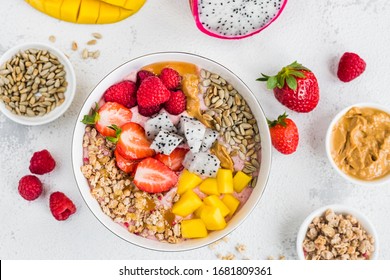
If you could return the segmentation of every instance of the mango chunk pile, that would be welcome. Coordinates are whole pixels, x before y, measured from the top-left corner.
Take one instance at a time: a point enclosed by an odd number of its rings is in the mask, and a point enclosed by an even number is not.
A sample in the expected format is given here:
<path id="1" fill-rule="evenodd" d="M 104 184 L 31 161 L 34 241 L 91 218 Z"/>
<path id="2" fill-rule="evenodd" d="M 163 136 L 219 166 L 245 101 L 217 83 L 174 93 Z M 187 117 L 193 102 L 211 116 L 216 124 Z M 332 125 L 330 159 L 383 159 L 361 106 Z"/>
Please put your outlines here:
<path id="1" fill-rule="evenodd" d="M 118 22 L 136 13 L 144 4 L 147 0 L 27 0 L 25 1 L 38 10 L 48 15 L 58 19 L 70 22 L 84 24 L 104 24 Z"/>
<path id="2" fill-rule="evenodd" d="M 232 171 L 228 169 L 219 169 L 216 178 L 207 178 L 203 180 L 197 175 L 186 170 L 184 170 L 179 179 L 177 193 L 181 195 L 178 201 L 173 204 L 172 213 L 184 217 L 192 215 L 190 219 L 181 220 L 182 237 L 187 238 L 201 238 L 207 236 L 209 231 L 221 230 L 225 228 L 227 224 L 225 217 L 231 218 L 235 213 L 241 202 L 232 194 L 235 192 L 240 193 L 247 187 L 252 178 L 239 170 L 233 177 Z M 199 185 L 199 191 L 206 195 L 202 200 L 193 189 Z"/>

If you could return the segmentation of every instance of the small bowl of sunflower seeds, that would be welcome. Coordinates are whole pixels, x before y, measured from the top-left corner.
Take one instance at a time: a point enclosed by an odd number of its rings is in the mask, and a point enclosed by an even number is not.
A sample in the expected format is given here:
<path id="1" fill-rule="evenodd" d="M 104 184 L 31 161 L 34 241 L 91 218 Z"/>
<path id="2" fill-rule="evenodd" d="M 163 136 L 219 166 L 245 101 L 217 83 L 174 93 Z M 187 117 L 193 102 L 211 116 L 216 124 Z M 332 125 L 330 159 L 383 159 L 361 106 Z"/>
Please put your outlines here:
<path id="1" fill-rule="evenodd" d="M 348 206 L 336 204 L 322 207 L 312 212 L 301 225 L 297 238 L 297 252 L 299 260 L 373 260 L 378 258 L 378 237 L 375 229 L 367 217 L 359 211 Z"/>
<path id="2" fill-rule="evenodd" d="M 0 111 L 11 120 L 24 125 L 40 125 L 48 123 L 60 117 L 69 107 L 74 97 L 76 89 L 76 81 L 74 69 L 66 56 L 58 49 L 48 45 L 40 43 L 28 43 L 16 46 L 4 53 L 0 59 Z"/>

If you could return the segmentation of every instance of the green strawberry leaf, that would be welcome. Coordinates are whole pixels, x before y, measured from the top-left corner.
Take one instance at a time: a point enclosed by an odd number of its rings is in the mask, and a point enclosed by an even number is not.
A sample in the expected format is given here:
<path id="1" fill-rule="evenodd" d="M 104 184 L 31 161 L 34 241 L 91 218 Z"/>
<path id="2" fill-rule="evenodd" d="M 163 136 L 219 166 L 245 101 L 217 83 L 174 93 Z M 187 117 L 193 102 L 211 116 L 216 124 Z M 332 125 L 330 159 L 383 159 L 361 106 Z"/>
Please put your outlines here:
<path id="1" fill-rule="evenodd" d="M 289 74 L 294 76 L 298 78 L 305 78 L 306 76 L 303 72 L 299 71 L 291 70 L 290 69 Z"/>
<path id="2" fill-rule="evenodd" d="M 95 108 L 92 108 L 91 115 L 84 115 L 84 116 L 81 122 L 85 124 L 90 125 L 96 124 L 99 120 L 100 119 L 100 115 L 98 113 L 99 107 L 97 103 L 95 103 Z"/>
<path id="3" fill-rule="evenodd" d="M 122 131 L 117 125 L 113 124 L 110 126 L 108 126 L 108 128 L 113 129 L 115 132 L 115 137 L 107 136 L 106 139 L 111 142 L 115 144 L 118 142 L 120 135 Z"/>
<path id="4" fill-rule="evenodd" d="M 288 75 L 286 78 L 286 80 L 287 84 L 290 89 L 295 90 L 297 89 L 297 81 L 295 77 L 291 75 Z"/>
<path id="5" fill-rule="evenodd" d="M 270 128 L 271 128 L 279 124 L 280 125 L 284 127 L 288 126 L 287 125 L 285 121 L 285 120 L 288 116 L 285 111 L 284 114 L 277 116 L 279 117 L 275 120 L 271 121 L 268 119 L 267 118 L 267 122 Z"/>
<path id="6" fill-rule="evenodd" d="M 267 83 L 267 88 L 270 89 L 274 89 L 277 85 L 278 81 L 276 76 L 271 76 L 273 77 L 269 77 Z"/>

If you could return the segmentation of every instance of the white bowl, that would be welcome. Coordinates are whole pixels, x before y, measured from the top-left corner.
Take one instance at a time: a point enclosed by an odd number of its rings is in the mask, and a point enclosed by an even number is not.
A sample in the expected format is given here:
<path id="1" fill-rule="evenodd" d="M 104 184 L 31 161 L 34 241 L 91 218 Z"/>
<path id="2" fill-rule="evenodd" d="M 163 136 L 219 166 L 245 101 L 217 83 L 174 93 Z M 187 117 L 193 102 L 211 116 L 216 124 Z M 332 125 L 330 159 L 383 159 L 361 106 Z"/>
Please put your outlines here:
<path id="1" fill-rule="evenodd" d="M 358 178 L 349 175 L 342 171 L 333 160 L 331 152 L 331 140 L 333 129 L 336 124 L 350 109 L 354 107 L 367 108 L 372 108 L 380 110 L 390 114 L 390 109 L 375 103 L 359 103 L 347 107 L 342 110 L 334 117 L 329 126 L 326 135 L 325 146 L 326 144 L 326 153 L 329 161 L 332 166 L 337 172 L 339 174 L 348 181 L 355 184 L 371 186 L 378 185 L 386 183 L 390 183 L 390 174 L 381 178 L 373 180 L 362 180 Z"/>
<path id="2" fill-rule="evenodd" d="M 235 229 L 248 217 L 259 201 L 265 188 L 269 175 L 271 163 L 271 143 L 269 131 L 266 118 L 259 103 L 248 87 L 232 72 L 223 66 L 213 61 L 203 57 L 187 53 L 173 52 L 164 52 L 151 54 L 139 57 L 125 63 L 114 70 L 105 77 L 93 90 L 85 102 L 78 116 L 73 135 L 72 152 L 72 162 L 75 177 L 82 196 L 90 209 L 100 222 L 115 234 L 125 240 L 139 246 L 146 248 L 164 251 L 181 251 L 198 248 L 209 244 L 225 236 Z M 163 61 L 179 61 L 192 63 L 211 71 L 219 74 L 235 87 L 251 106 L 251 109 L 258 123 L 260 135 L 262 140 L 261 161 L 261 166 L 257 183 L 250 197 L 244 206 L 232 219 L 224 230 L 211 232 L 206 238 L 187 240 L 177 244 L 170 244 L 144 238 L 128 232 L 124 227 L 112 221 L 112 219 L 103 213 L 97 201 L 92 197 L 88 183 L 79 168 L 83 165 L 83 150 L 82 143 L 85 130 L 85 125 L 80 122 L 83 116 L 89 113 L 90 109 L 102 96 L 105 90 L 111 85 L 120 81 L 130 73 L 137 70 L 146 65 Z"/>
<path id="3" fill-rule="evenodd" d="M 5 63 L 20 51 L 30 49 L 47 50 L 51 53 L 57 56 L 61 64 L 63 64 L 66 72 L 65 78 L 68 83 L 67 89 L 65 93 L 65 101 L 59 106 L 49 113 L 42 116 L 29 117 L 25 116 L 20 116 L 13 113 L 6 109 L 4 102 L 0 101 L 0 111 L 7 117 L 15 122 L 25 125 L 40 125 L 48 123 L 56 119 L 62 115 L 68 109 L 72 102 L 75 95 L 76 89 L 76 80 L 75 73 L 73 67 L 68 58 L 64 55 L 62 51 L 52 46 L 46 44 L 40 43 L 26 43 L 14 47 L 5 52 L 0 59 L 0 66 Z"/>
<path id="4" fill-rule="evenodd" d="M 308 227 L 315 217 L 319 217 L 323 215 L 327 209 L 331 209 L 337 214 L 349 214 L 356 218 L 360 223 L 365 230 L 373 237 L 375 241 L 374 244 L 375 250 L 371 256 L 371 260 L 374 260 L 378 258 L 379 249 L 379 242 L 377 233 L 375 229 L 367 217 L 359 211 L 351 207 L 344 205 L 336 204 L 332 204 L 334 205 L 329 205 L 325 206 L 313 211 L 303 222 L 299 230 L 297 235 L 296 248 L 299 260 L 305 260 L 304 252 L 302 245 L 306 235 Z"/>

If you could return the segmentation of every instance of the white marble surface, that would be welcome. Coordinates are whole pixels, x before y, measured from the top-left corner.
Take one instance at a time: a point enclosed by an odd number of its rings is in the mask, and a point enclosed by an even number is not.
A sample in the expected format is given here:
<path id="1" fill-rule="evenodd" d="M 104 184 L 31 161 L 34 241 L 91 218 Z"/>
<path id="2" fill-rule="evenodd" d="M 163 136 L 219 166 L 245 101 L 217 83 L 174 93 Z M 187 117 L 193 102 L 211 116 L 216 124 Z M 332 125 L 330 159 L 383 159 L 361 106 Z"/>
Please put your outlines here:
<path id="1" fill-rule="evenodd" d="M 327 127 L 332 117 L 345 106 L 364 101 L 377 102 L 390 107 L 388 88 L 390 47 L 390 2 L 385 0 L 350 0 L 290 1 L 279 19 L 267 29 L 254 37 L 238 41 L 224 41 L 206 36 L 196 29 L 186 0 L 150 0 L 138 14 L 117 24 L 104 26 L 76 25 L 56 20 L 39 13 L 20 0 L 0 0 L 0 54 L 18 43 L 36 41 L 48 43 L 49 35 L 57 36 L 55 45 L 69 55 L 78 76 L 78 88 L 75 100 L 65 115 L 51 124 L 41 127 L 28 127 L 15 124 L 0 114 L 0 259 L 215 259 L 217 254 L 234 253 L 239 260 L 244 257 L 234 250 L 238 243 L 246 245 L 245 258 L 256 259 L 277 258 L 282 254 L 288 259 L 296 259 L 295 240 L 300 223 L 313 209 L 332 203 L 341 203 L 358 208 L 371 219 L 380 236 L 380 259 L 390 259 L 389 210 L 390 190 L 388 185 L 370 188 L 349 184 L 333 171 L 325 155 L 324 138 Z M 213 250 L 207 247 L 180 253 L 168 253 L 146 250 L 128 243 L 115 236 L 97 221 L 81 198 L 72 174 L 70 153 L 71 137 L 77 114 L 90 91 L 112 69 L 131 58 L 157 51 L 185 51 L 209 57 L 225 65 L 243 79 L 258 97 L 267 116 L 273 118 L 286 110 L 261 83 L 254 81 L 262 73 L 275 73 L 281 67 L 297 60 L 313 70 L 319 80 L 321 97 L 318 107 L 310 114 L 300 114 L 288 111 L 299 127 L 301 137 L 298 150 L 295 154 L 285 157 L 274 150 L 271 176 L 263 198 L 249 218 L 229 236 L 228 242 L 222 242 Z M 29 158 L 33 152 L 45 148 L 50 149 L 59 166 L 49 176 L 42 176 L 46 193 L 35 202 L 26 202 L 17 193 L 18 180 L 28 173 Z M 338 58 L 347 50 L 361 54 L 367 63 L 367 69 L 359 79 L 347 84 L 340 82 L 335 75 Z M 48 208 L 48 195 L 55 190 L 64 191 L 75 203 L 78 210 L 67 222 L 58 222 L 52 217 Z M 76 40 L 82 49 L 93 32 L 100 32 L 104 38 L 93 48 L 102 51 L 99 60 L 82 60 L 80 54 L 70 51 L 71 41 Z"/>

